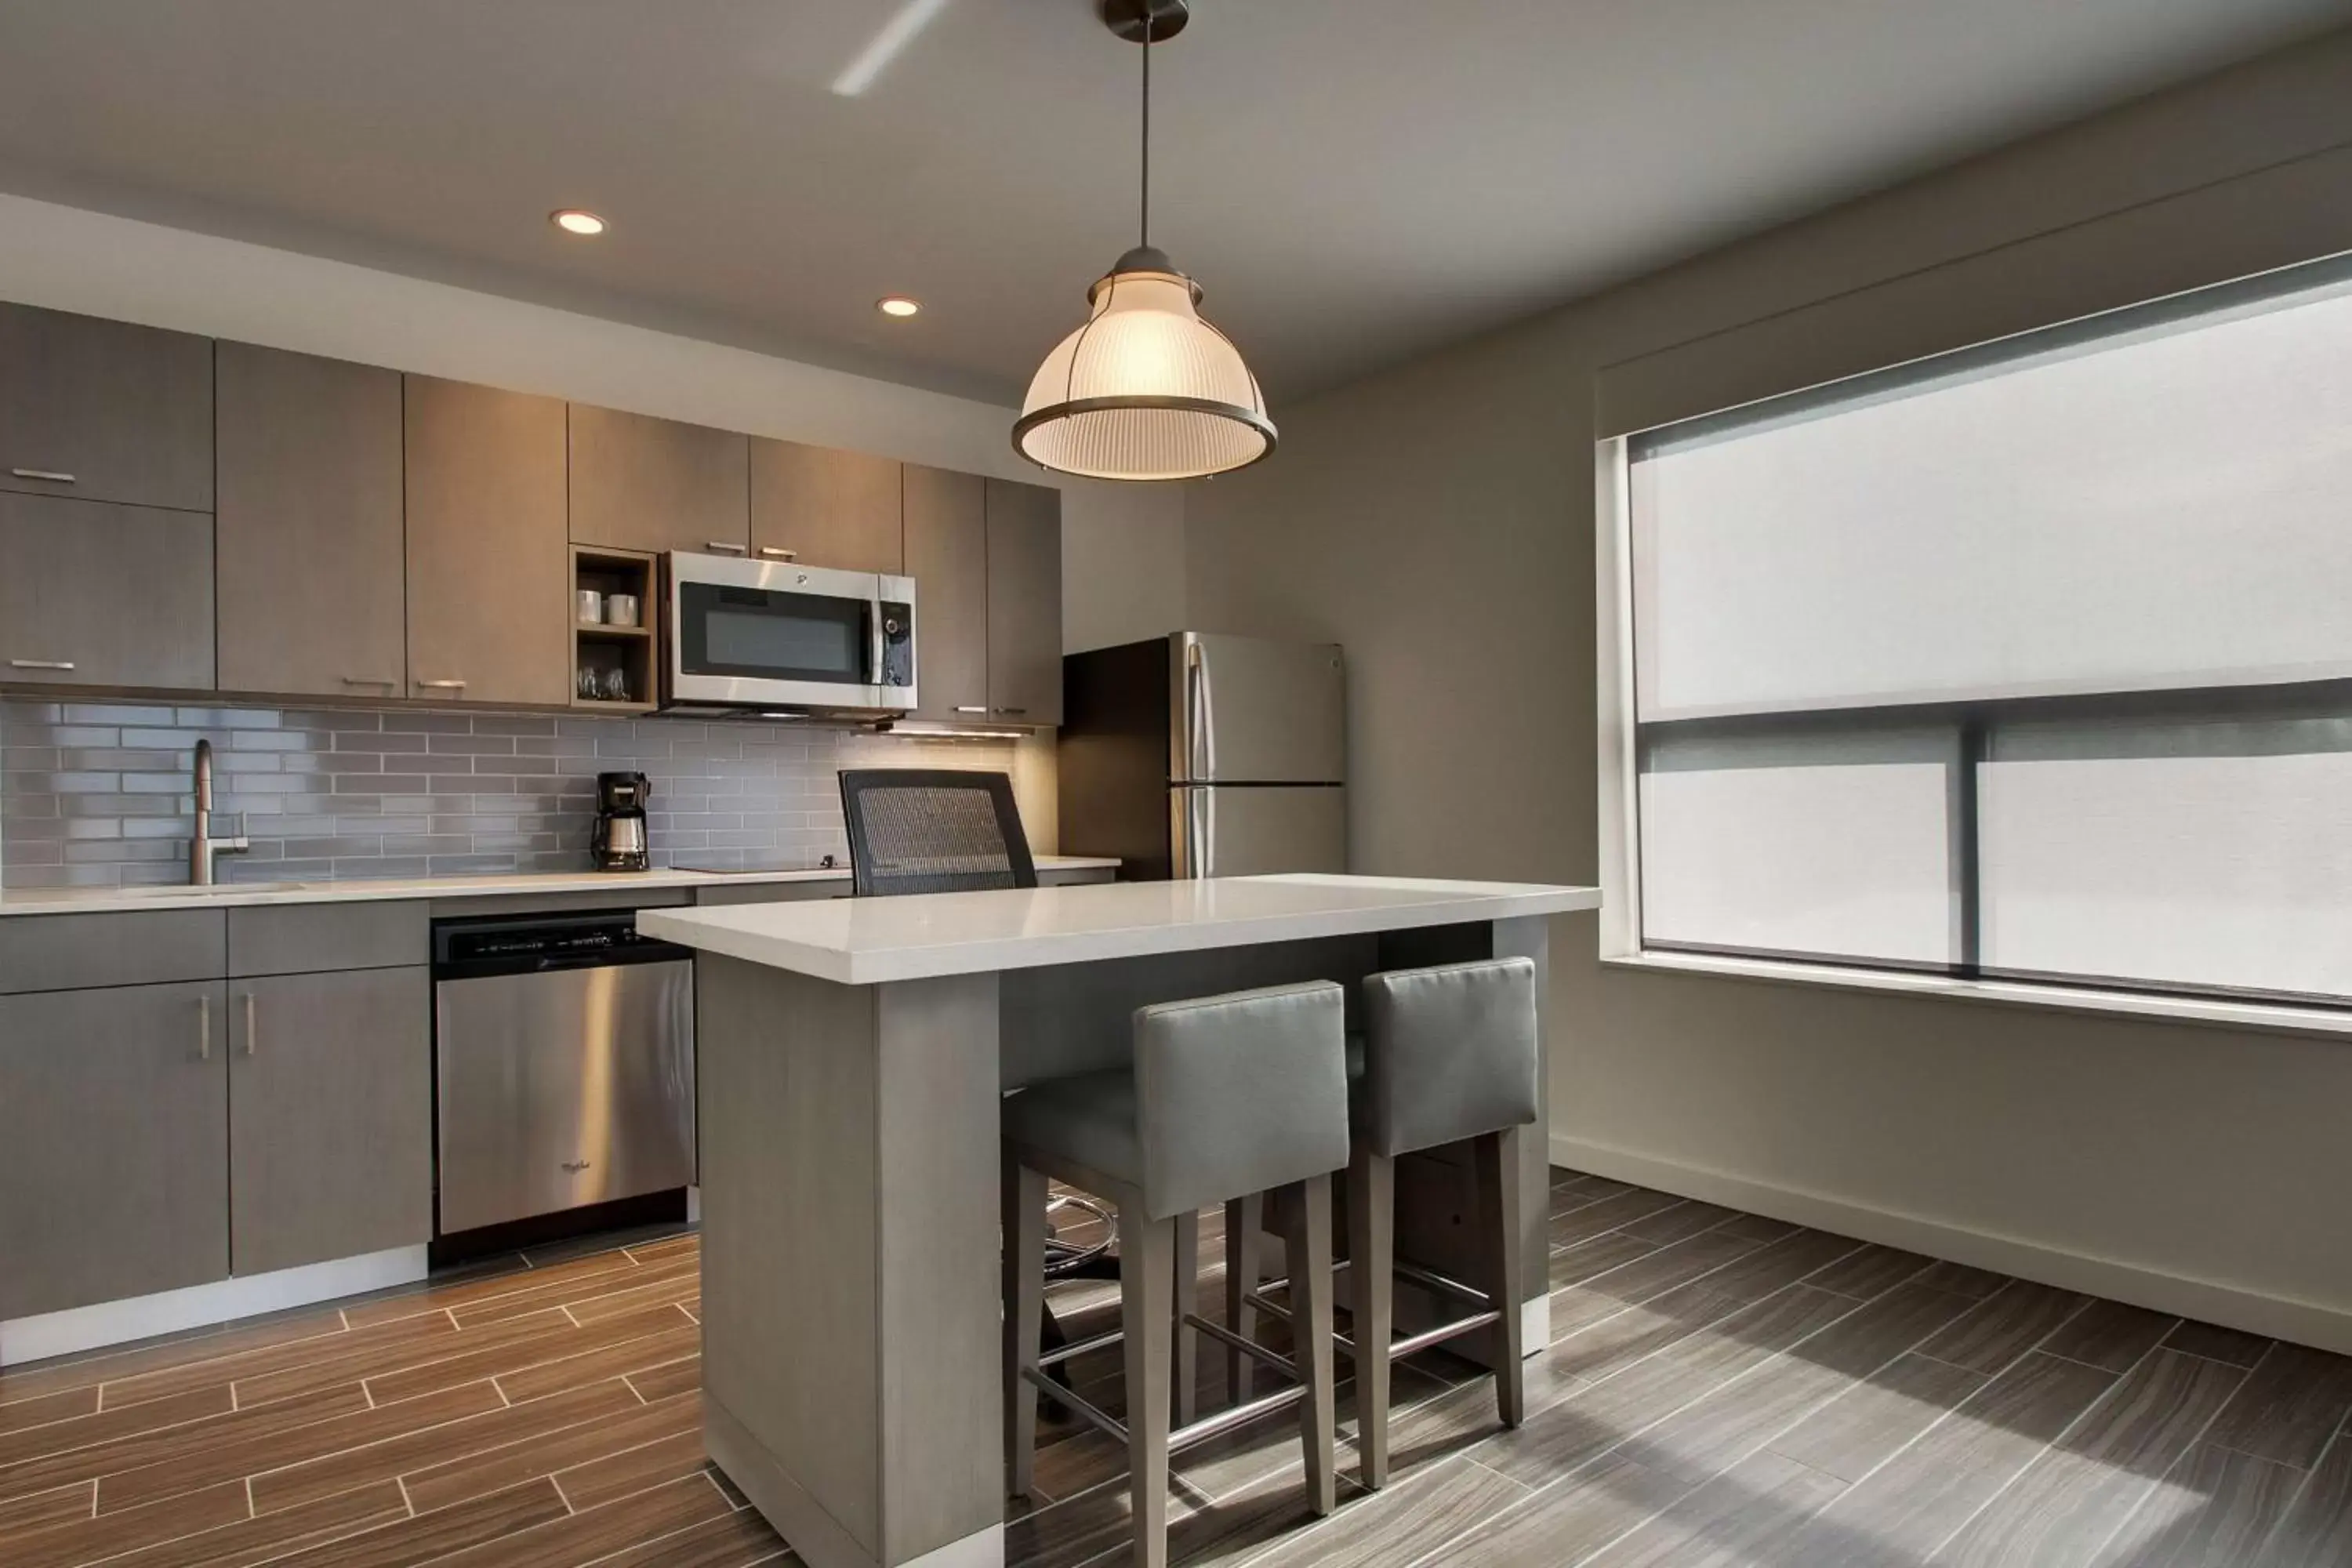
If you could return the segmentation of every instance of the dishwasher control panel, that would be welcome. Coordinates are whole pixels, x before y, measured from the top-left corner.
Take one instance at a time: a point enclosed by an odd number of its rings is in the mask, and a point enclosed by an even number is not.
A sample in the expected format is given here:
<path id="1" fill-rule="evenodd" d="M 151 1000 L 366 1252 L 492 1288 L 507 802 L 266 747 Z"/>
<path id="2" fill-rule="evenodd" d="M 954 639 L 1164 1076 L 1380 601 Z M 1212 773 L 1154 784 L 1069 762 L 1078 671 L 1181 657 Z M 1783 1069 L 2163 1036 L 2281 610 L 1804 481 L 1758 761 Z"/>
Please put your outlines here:
<path id="1" fill-rule="evenodd" d="M 592 965 L 663 961 L 691 957 L 690 951 L 637 932 L 634 910 L 619 910 L 562 915 L 478 918 L 435 922 L 433 963 L 436 975 L 448 979 L 467 974 L 526 973 Z"/>

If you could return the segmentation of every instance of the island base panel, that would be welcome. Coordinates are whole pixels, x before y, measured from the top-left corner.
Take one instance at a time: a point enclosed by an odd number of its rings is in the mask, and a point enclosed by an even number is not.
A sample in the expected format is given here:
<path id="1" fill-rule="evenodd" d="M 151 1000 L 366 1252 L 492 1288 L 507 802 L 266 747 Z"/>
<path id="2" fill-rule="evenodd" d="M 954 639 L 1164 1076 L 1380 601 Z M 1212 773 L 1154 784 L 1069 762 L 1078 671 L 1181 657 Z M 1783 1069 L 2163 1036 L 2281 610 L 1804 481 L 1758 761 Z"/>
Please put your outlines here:
<path id="1" fill-rule="evenodd" d="M 706 1438 L 711 1456 L 813 1568 L 929 1568 L 1002 1563 L 1003 1498 L 998 1348 L 998 992 L 993 973 L 850 987 L 708 952 L 697 963 L 702 1157 Z"/>

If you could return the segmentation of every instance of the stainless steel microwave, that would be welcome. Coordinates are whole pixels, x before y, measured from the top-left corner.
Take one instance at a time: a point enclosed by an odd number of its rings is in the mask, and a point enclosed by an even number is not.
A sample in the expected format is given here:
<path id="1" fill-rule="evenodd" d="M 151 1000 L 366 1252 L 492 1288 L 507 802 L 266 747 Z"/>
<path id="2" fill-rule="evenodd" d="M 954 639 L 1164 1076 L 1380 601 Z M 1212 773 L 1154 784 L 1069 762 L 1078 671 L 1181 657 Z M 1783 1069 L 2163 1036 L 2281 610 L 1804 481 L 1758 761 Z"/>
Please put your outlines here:
<path id="1" fill-rule="evenodd" d="M 916 593 L 911 578 L 673 551 L 665 558 L 667 605 L 663 667 L 663 705 L 672 709 L 774 711 L 819 717 L 884 718 L 902 715 L 916 705 Z"/>

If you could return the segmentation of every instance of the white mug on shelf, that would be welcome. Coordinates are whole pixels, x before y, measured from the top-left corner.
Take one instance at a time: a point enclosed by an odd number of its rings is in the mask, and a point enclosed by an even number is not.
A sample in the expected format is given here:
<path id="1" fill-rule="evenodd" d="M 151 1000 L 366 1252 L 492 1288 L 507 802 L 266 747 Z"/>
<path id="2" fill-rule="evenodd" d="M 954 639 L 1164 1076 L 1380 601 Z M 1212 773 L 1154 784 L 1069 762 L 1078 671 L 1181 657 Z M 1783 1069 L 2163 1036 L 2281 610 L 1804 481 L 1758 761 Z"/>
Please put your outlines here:
<path id="1" fill-rule="evenodd" d="M 636 626 L 639 622 L 639 601 L 637 595 L 625 594 L 613 594 L 605 596 L 604 603 L 604 618 L 607 624 L 622 626 Z"/>
<path id="2" fill-rule="evenodd" d="M 606 596 L 598 590 L 581 588 L 576 590 L 576 618 L 582 624 L 599 624 L 604 619 L 606 609 Z"/>

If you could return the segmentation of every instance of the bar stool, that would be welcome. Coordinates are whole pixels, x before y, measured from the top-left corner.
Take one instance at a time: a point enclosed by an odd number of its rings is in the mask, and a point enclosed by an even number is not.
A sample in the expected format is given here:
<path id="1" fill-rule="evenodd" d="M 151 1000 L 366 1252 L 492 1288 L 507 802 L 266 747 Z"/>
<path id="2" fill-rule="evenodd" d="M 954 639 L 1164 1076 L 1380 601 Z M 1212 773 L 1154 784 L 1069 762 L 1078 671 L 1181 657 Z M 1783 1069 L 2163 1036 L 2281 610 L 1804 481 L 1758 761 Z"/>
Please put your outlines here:
<path id="1" fill-rule="evenodd" d="M 1342 987 L 1320 982 L 1141 1007 L 1134 1015 L 1131 1067 L 1045 1079 L 1003 1101 L 1004 1305 L 1006 1437 L 1013 1495 L 1027 1496 L 1033 1481 L 1037 1394 L 1043 1390 L 1129 1447 L 1135 1563 L 1164 1568 L 1170 1453 L 1297 1402 L 1310 1506 L 1320 1515 L 1335 1506 L 1333 1341 L 1331 1331 L 1332 1176 L 1346 1166 L 1349 1147 Z M 1179 1308 L 1178 1241 L 1179 1222 L 1214 1202 L 1285 1188 L 1298 1333 L 1297 1360 L 1281 1357 Z M 1122 1248 L 1120 1329 L 1040 1355 L 1042 1255 L 1048 1177 L 1109 1199 L 1118 1209 Z M 1294 1385 L 1171 1430 L 1172 1341 L 1187 1328 L 1223 1341 L 1294 1379 Z M 1047 1386 L 1046 1365 L 1123 1340 L 1128 1419 L 1123 1424 L 1067 1388 Z"/>
<path id="2" fill-rule="evenodd" d="M 1352 1144 L 1347 1190 L 1352 1334 L 1337 1342 L 1354 1365 L 1362 1482 L 1368 1489 L 1384 1485 L 1389 1466 L 1390 1372 L 1393 1360 L 1491 1326 L 1498 1415 L 1505 1427 L 1517 1427 L 1525 1412 L 1521 1298 L 1523 1284 L 1518 1130 L 1538 1118 L 1538 1034 L 1534 963 L 1517 957 L 1371 974 L 1363 982 L 1365 1035 L 1349 1041 Z M 1475 1282 L 1464 1282 L 1396 1258 L 1394 1248 L 1394 1161 L 1403 1153 L 1468 1141 L 1475 1189 Z M 1227 1206 L 1228 1313 L 1238 1335 L 1249 1333 L 1254 1310 L 1289 1320 L 1297 1310 L 1267 1298 L 1288 1282 L 1260 1279 L 1255 1213 Z M 1399 1278 L 1468 1309 L 1467 1314 L 1393 1340 L 1394 1280 Z"/>

